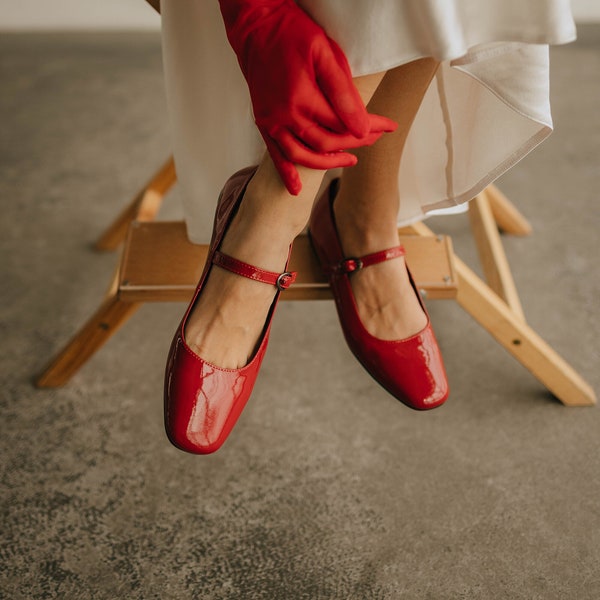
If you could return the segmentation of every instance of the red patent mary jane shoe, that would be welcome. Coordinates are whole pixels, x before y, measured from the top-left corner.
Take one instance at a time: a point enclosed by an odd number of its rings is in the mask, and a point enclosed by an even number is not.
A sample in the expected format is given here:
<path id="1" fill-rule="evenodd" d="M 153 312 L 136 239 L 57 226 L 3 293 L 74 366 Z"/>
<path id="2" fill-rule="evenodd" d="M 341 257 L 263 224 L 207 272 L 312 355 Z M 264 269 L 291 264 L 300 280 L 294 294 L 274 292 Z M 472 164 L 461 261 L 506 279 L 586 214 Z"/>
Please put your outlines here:
<path id="1" fill-rule="evenodd" d="M 193 298 L 175 334 L 168 357 L 165 378 L 164 405 L 165 429 L 169 439 L 178 449 L 197 454 L 207 454 L 216 451 L 229 435 L 250 396 L 267 347 L 271 322 L 281 292 L 294 282 L 296 274 L 290 272 L 276 273 L 263 270 L 221 253 L 219 248 L 229 225 L 241 201 L 248 183 L 256 168 L 248 168 L 237 173 L 229 179 L 221 193 L 217 208 L 212 238 L 205 267 Z M 242 276 L 274 286 L 277 290 L 257 349 L 248 363 L 240 369 L 229 369 L 221 368 L 206 361 L 192 351 L 185 341 L 184 332 L 187 319 L 209 275 L 213 264 Z"/>
<path id="2" fill-rule="evenodd" d="M 390 341 L 376 338 L 367 331 L 360 319 L 350 281 L 353 272 L 377 263 L 404 255 L 404 247 L 398 246 L 357 258 L 344 258 L 333 210 L 333 204 L 339 183 L 336 179 L 316 202 L 309 222 L 309 232 L 312 243 L 323 270 L 328 277 L 345 337 L 350 349 L 369 374 L 390 393 L 407 406 L 417 410 L 427 410 L 441 405 L 447 399 L 449 390 L 441 354 L 430 323 L 429 318 L 409 271 L 410 282 L 427 317 L 427 325 L 418 333 L 406 339 Z"/>

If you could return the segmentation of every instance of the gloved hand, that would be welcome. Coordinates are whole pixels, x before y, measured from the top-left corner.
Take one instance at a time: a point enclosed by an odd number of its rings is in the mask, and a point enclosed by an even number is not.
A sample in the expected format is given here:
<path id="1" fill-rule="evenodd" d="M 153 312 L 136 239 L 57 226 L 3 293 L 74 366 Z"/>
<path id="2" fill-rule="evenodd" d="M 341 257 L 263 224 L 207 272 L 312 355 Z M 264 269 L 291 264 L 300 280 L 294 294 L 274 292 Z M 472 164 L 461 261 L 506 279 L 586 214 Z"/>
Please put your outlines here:
<path id="1" fill-rule="evenodd" d="M 349 65 L 341 48 L 292 0 L 219 0 L 227 35 L 248 85 L 256 123 L 274 163 L 286 187 L 291 194 L 298 195 L 302 186 L 295 164 L 317 169 L 328 169 L 355 165 L 357 158 L 344 150 L 372 144 L 385 132 L 395 130 L 396 124 L 389 119 L 368 113 L 353 82 Z"/>

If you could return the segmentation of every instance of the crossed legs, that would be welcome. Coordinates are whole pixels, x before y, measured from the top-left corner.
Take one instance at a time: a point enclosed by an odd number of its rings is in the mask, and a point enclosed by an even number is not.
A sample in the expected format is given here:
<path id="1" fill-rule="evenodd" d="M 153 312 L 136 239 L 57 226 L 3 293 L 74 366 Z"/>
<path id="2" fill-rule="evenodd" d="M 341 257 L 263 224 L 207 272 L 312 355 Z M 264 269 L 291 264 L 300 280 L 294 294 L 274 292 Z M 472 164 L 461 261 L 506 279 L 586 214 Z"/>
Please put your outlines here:
<path id="1" fill-rule="evenodd" d="M 339 195 L 334 205 L 338 228 L 344 251 L 348 256 L 359 256 L 398 244 L 396 221 L 399 205 L 397 178 L 404 143 L 418 109 L 438 66 L 434 59 L 421 59 L 386 72 L 357 78 L 355 83 L 370 111 L 393 119 L 400 125 L 394 133 L 386 134 L 372 146 L 357 149 L 358 165 L 343 171 Z M 282 271 L 293 239 L 304 229 L 323 178 L 324 172 L 299 167 L 304 189 L 294 198 L 287 193 L 269 157 L 265 155 L 247 189 L 238 213 L 233 220 L 222 244 L 222 252 L 269 271 Z M 273 297 L 273 290 L 268 286 L 214 267 L 186 324 L 186 343 L 203 359 L 224 368 L 241 368 L 252 355 L 263 328 Z M 427 321 L 409 284 L 402 258 L 377 265 L 356 274 L 351 280 L 360 316 L 370 333 L 382 339 L 402 339 L 421 330 Z"/>

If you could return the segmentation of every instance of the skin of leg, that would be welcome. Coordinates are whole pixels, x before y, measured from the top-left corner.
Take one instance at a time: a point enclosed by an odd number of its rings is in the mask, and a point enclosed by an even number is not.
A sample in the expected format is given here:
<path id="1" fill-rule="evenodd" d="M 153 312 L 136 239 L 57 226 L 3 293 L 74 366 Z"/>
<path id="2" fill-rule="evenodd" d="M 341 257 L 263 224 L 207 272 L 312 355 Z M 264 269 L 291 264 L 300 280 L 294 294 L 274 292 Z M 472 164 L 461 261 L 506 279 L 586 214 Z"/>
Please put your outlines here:
<path id="1" fill-rule="evenodd" d="M 360 148 L 355 152 L 358 157 L 358 165 L 344 170 L 340 184 L 340 191 L 333 207 L 345 256 L 360 256 L 398 245 L 397 218 L 400 200 L 398 190 L 398 173 L 404 144 L 424 95 L 438 67 L 438 62 L 427 58 L 403 65 L 387 72 L 368 103 L 368 111 L 394 119 L 399 124 L 396 131 L 381 138 L 373 146 Z M 375 265 L 353 274 L 351 282 L 361 320 L 369 332 L 379 339 L 394 340 L 404 339 L 421 331 L 428 322 L 409 281 L 403 257 Z M 365 81 L 366 87 L 370 90 L 371 81 Z M 359 91 L 363 82 L 358 80 Z"/>
<path id="2" fill-rule="evenodd" d="M 265 154 L 245 193 L 237 214 L 233 219 L 222 243 L 221 251 L 240 260 L 269 271 L 283 272 L 292 240 L 305 228 L 314 199 L 323 179 L 324 172 L 298 167 L 304 187 L 298 196 L 289 196 L 268 154 Z M 214 265 L 186 324 L 185 334 L 186 342 L 193 351 L 205 360 L 223 368 L 241 368 L 249 361 L 260 338 L 275 292 L 274 287 L 233 274 Z"/>
<path id="3" fill-rule="evenodd" d="M 285 189 L 269 156 L 265 154 L 254 177 L 249 184 L 238 212 L 232 222 L 221 247 L 222 252 L 261 268 L 278 272 L 283 270 L 289 247 L 293 240 L 304 228 L 325 172 L 298 167 L 304 188 L 299 196 L 293 197 Z M 253 353 L 260 336 L 275 292 L 270 286 L 241 277 L 214 266 L 186 325 L 185 335 L 186 341 L 193 351 L 209 362 L 224 368 L 240 368 L 246 364 Z M 354 79 L 364 103 L 368 103 L 384 80 L 385 72 Z M 342 241 L 354 239 L 352 234 L 342 237 Z M 397 210 L 392 219 L 395 225 Z M 386 134 L 377 144 L 390 134 Z"/>

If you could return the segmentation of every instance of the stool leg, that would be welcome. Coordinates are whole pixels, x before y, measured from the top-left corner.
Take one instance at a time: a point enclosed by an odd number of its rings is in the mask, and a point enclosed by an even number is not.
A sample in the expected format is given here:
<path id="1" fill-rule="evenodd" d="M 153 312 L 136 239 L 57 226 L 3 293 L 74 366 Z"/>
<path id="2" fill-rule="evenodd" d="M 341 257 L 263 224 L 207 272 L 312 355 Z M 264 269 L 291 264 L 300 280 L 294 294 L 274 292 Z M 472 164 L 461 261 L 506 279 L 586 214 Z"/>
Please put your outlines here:
<path id="1" fill-rule="evenodd" d="M 570 406 L 590 406 L 596 403 L 595 393 L 586 381 L 565 361 L 503 300 L 462 261 L 454 254 L 454 263 L 458 281 L 457 302 L 512 355 L 564 404 Z M 431 229 L 419 221 L 410 226 L 411 232 L 423 236 L 434 235 Z"/>
<path id="2" fill-rule="evenodd" d="M 491 184 L 483 192 L 488 198 L 493 216 L 500 230 L 511 235 L 523 236 L 530 235 L 532 231 L 532 226 L 528 221 L 517 209 L 514 205 L 495 185 Z"/>
<path id="3" fill-rule="evenodd" d="M 87 361 L 128 319 L 139 307 L 141 303 L 125 302 L 119 298 L 117 286 L 118 281 L 116 277 L 105 298 L 95 313 L 80 329 L 62 350 L 58 353 L 40 376 L 35 381 L 36 387 L 58 387 L 67 383 L 70 379 Z"/>
<path id="4" fill-rule="evenodd" d="M 511 308 L 515 314 L 524 320 L 525 319 L 522 307 L 510 268 L 487 195 L 483 192 L 469 203 L 469 214 L 474 237 L 487 283 Z"/>
<path id="5" fill-rule="evenodd" d="M 114 250 L 125 239 L 129 225 L 133 220 L 144 221 L 150 221 L 154 219 L 159 210 L 164 196 L 176 181 L 176 175 L 174 162 L 172 156 L 138 193 L 131 202 L 102 234 L 95 244 L 96 250 Z"/>
<path id="6" fill-rule="evenodd" d="M 457 302 L 505 348 L 562 402 L 570 406 L 588 406 L 596 403 L 596 396 L 592 389 L 569 364 L 565 361 L 464 263 L 459 258 L 455 257 L 456 272 L 459 280 Z"/>

